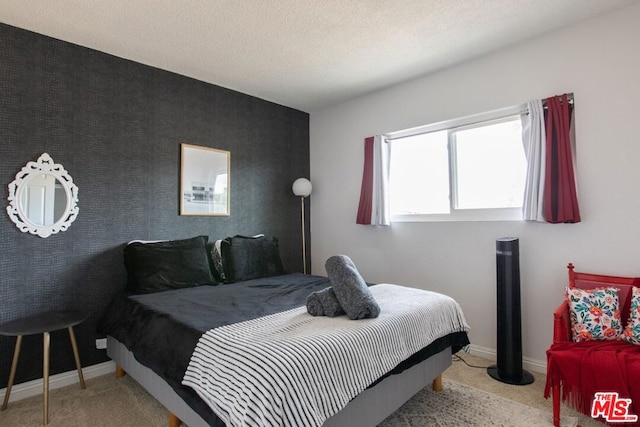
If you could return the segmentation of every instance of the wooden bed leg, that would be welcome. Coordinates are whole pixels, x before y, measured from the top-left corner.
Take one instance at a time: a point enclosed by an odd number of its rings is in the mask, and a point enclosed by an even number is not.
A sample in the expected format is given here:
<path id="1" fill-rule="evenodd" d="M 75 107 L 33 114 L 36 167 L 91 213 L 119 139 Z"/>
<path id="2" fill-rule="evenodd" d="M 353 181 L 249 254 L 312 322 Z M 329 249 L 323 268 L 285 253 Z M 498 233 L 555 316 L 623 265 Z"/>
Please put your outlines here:
<path id="1" fill-rule="evenodd" d="M 181 423 L 181 421 L 176 415 L 171 412 L 169 412 L 168 415 L 168 426 L 171 427 L 179 427 Z"/>
<path id="2" fill-rule="evenodd" d="M 121 378 L 126 375 L 126 373 L 122 367 L 120 365 L 116 364 L 116 370 L 115 372 L 116 378 Z"/>
<path id="3" fill-rule="evenodd" d="M 435 392 L 440 392 L 443 390 L 442 379 L 442 375 L 439 375 L 433 380 L 432 387 Z"/>

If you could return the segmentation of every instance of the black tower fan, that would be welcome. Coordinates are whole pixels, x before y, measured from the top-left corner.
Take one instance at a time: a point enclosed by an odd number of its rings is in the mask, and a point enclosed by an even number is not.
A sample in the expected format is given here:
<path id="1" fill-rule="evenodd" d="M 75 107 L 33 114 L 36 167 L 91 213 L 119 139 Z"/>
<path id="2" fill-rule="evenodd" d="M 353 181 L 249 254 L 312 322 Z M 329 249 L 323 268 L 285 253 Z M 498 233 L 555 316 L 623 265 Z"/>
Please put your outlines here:
<path id="1" fill-rule="evenodd" d="M 524 385 L 533 383 L 534 379 L 530 373 L 522 369 L 522 346 L 521 323 L 519 253 L 519 242 L 517 238 L 501 238 L 496 240 L 497 288 L 497 365 L 490 366 L 487 371 L 492 378 L 505 383 L 515 385 Z"/>

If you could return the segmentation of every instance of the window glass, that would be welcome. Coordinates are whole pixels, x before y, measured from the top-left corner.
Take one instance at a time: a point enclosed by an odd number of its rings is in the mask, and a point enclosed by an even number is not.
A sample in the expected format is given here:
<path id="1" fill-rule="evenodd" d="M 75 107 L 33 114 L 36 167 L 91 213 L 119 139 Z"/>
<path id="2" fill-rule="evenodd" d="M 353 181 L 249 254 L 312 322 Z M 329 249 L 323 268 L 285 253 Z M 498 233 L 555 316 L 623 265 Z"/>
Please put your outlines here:
<path id="1" fill-rule="evenodd" d="M 425 214 L 448 213 L 450 208 L 449 195 L 448 140 L 446 131 L 437 132 L 406 137 L 392 142 L 390 170 L 390 206 L 392 214 Z"/>
<path id="2" fill-rule="evenodd" d="M 454 208 L 459 209 L 504 208 L 521 207 L 524 189 L 526 169 L 526 162 L 521 137 L 522 131 L 520 118 L 515 118 L 506 122 L 460 130 L 454 133 L 456 147 L 455 151 L 456 201 Z"/>
<path id="3" fill-rule="evenodd" d="M 390 208 L 394 221 L 435 220 L 481 220 L 522 219 L 519 210 L 522 204 L 526 173 L 526 161 L 523 147 L 520 115 L 514 111 L 497 117 L 485 115 L 479 120 L 464 122 L 460 119 L 449 123 L 440 123 L 434 128 L 429 125 L 414 132 L 406 131 L 398 133 L 399 138 L 389 134 L 390 152 Z"/>

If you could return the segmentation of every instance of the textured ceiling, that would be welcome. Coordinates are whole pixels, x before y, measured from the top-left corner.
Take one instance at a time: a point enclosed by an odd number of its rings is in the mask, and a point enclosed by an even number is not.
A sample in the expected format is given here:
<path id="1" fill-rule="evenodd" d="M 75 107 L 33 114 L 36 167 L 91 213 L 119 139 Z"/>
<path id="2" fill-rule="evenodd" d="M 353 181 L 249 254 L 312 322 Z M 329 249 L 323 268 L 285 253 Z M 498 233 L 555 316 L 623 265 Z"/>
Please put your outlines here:
<path id="1" fill-rule="evenodd" d="M 334 104 L 471 59 L 509 45 L 636 3 L 640 0 L 54 0 L 0 0 L 0 22 L 19 27 L 225 87 L 308 112 Z"/>

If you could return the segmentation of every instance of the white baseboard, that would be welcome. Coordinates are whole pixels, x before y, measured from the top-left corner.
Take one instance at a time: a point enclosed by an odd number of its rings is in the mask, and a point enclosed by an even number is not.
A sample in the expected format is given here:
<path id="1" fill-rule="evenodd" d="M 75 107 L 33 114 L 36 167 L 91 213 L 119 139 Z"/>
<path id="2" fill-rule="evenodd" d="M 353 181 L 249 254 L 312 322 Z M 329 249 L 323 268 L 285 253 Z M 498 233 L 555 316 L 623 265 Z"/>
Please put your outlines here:
<path id="1" fill-rule="evenodd" d="M 497 361 L 497 353 L 496 349 L 489 348 L 477 345 L 472 344 L 467 347 L 470 354 L 485 358 L 492 361 Z M 547 365 L 546 360 L 535 359 L 526 357 L 523 357 L 523 369 L 528 370 L 534 371 L 540 373 L 546 374 L 547 369 Z"/>
<path id="2" fill-rule="evenodd" d="M 10 402 L 16 401 L 30 397 L 43 394 L 43 379 L 37 379 L 27 382 L 14 385 L 11 390 Z M 74 370 L 54 375 L 49 377 L 49 390 L 51 390 L 77 383 L 79 383 L 78 372 Z M 112 360 L 95 365 L 82 368 L 83 376 L 85 380 L 115 372 L 115 364 Z M 5 396 L 6 388 L 0 389 L 0 395 Z"/>

